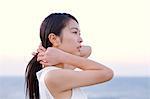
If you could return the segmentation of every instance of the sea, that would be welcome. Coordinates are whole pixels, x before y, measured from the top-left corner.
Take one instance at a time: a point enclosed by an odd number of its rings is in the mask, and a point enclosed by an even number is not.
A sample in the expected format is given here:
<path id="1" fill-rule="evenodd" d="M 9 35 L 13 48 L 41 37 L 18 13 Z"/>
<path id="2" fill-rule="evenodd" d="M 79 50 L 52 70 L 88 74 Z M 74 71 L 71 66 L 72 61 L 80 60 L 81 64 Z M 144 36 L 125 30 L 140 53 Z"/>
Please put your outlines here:
<path id="1" fill-rule="evenodd" d="M 86 87 L 81 87 L 82 90 L 87 94 L 88 98 L 89 99 L 150 99 L 150 77 L 114 77 L 112 80 L 104 83 L 99 84 Z M 0 99 L 25 99 L 25 92 L 24 81 L 24 77 L 12 76 L 1 76 L 0 79 Z"/>

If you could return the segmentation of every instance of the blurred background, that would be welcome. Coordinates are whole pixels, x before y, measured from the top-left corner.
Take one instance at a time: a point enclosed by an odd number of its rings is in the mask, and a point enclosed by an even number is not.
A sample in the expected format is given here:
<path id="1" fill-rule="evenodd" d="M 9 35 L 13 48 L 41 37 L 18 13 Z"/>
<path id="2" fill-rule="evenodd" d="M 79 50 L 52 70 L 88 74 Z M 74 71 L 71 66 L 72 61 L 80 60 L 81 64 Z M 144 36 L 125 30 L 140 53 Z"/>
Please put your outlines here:
<path id="1" fill-rule="evenodd" d="M 115 73 L 114 78 L 110 81 L 105 83 L 87 87 L 82 87 L 88 95 L 89 99 L 150 99 L 149 92 L 150 94 L 150 38 L 150 0 L 84 0 L 20 0 L 4 0 L 0 2 L 0 65 L 0 99 L 25 99 L 24 80 L 24 75 L 26 66 L 32 57 L 32 52 L 36 50 L 40 42 L 39 34 L 39 30 L 41 23 L 45 17 L 51 13 L 60 12 L 70 13 L 78 19 L 80 26 L 81 32 L 81 36 L 83 39 L 83 45 L 90 45 L 92 48 L 92 53 L 89 58 L 105 65 L 112 69 Z"/>

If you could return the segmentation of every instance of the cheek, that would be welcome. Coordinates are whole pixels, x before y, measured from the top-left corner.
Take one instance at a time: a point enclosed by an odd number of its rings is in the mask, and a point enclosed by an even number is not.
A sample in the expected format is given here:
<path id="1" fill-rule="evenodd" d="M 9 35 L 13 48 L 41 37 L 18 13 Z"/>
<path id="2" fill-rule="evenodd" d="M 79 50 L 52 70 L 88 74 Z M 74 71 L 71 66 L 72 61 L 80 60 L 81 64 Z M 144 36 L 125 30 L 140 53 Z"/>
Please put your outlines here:
<path id="1" fill-rule="evenodd" d="M 77 48 L 76 38 L 75 40 L 75 38 L 71 39 L 73 38 L 65 38 L 62 42 L 61 47 L 66 51 L 70 53 L 71 53 L 77 50 L 76 48 Z"/>
<path id="2" fill-rule="evenodd" d="M 67 39 L 64 43 L 67 48 L 69 49 L 73 49 L 75 46 L 75 41 L 72 39 Z"/>

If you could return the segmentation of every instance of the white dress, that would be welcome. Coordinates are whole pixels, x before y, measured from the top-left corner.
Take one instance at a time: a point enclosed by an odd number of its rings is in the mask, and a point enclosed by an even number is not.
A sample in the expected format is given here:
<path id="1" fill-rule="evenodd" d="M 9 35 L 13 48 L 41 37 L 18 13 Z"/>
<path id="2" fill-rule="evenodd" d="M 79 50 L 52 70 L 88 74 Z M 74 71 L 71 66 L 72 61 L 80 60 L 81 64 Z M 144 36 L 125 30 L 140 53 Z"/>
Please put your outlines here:
<path id="1" fill-rule="evenodd" d="M 49 91 L 44 81 L 44 76 L 45 78 L 46 73 L 52 70 L 58 69 L 62 69 L 63 68 L 59 68 L 54 66 L 52 66 L 44 68 L 36 73 L 39 84 L 39 87 L 40 99 L 54 99 L 54 98 L 50 92 Z M 72 94 L 71 99 L 88 99 L 86 95 L 83 90 L 80 89 L 80 87 L 78 88 L 73 88 L 72 90 Z"/>

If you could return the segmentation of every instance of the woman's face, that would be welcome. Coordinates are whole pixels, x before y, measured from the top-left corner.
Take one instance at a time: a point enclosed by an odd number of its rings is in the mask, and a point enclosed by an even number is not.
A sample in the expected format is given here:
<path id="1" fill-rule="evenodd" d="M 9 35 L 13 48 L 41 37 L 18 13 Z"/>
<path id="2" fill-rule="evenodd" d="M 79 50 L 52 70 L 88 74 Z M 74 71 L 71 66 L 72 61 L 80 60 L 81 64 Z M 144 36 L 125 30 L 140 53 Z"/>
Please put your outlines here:
<path id="1" fill-rule="evenodd" d="M 80 55 L 80 51 L 82 39 L 80 36 L 80 33 L 79 24 L 75 21 L 71 19 L 70 19 L 67 24 L 66 26 L 62 31 L 62 36 L 61 34 L 62 38 L 61 37 L 62 41 L 61 44 L 59 44 L 58 48 L 66 52 L 76 55 Z"/>

